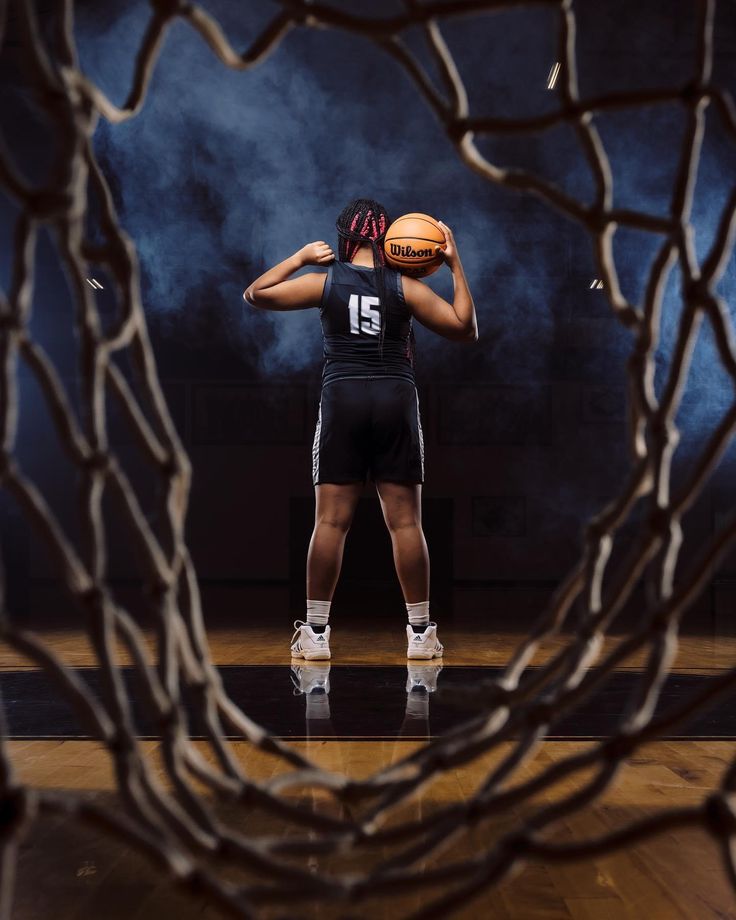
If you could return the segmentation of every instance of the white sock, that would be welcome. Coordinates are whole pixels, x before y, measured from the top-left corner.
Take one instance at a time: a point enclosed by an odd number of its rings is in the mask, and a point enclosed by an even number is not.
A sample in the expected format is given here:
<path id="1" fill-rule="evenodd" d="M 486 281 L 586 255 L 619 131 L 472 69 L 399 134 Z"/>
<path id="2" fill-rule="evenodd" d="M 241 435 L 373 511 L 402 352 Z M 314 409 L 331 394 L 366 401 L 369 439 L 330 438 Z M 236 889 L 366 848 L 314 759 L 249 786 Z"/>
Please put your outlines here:
<path id="1" fill-rule="evenodd" d="M 424 601 L 411 604 L 407 603 L 406 605 L 409 623 L 413 627 L 426 627 L 429 623 L 429 600 Z"/>
<path id="2" fill-rule="evenodd" d="M 325 626 L 328 623 L 331 601 L 317 600 L 313 600 L 307 599 L 307 623 L 311 625 Z"/>

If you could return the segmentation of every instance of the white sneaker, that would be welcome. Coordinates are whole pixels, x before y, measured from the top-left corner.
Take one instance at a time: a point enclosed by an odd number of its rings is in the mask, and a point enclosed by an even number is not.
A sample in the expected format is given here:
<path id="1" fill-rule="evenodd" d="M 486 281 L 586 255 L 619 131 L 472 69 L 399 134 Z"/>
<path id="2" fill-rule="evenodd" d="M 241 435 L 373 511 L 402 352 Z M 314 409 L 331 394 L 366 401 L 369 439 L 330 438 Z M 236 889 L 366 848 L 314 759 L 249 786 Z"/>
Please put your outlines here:
<path id="1" fill-rule="evenodd" d="M 441 657 L 444 650 L 436 635 L 437 631 L 437 624 L 431 621 L 425 629 L 423 633 L 415 633 L 412 626 L 408 624 L 406 628 L 408 645 L 407 652 L 407 657 L 411 659 L 431 659 L 435 657 Z"/>
<path id="2" fill-rule="evenodd" d="M 308 660 L 323 659 L 329 659 L 331 655 L 329 645 L 330 626 L 326 625 L 324 633 L 315 633 L 310 624 L 297 620 L 294 624 L 295 632 L 291 642 L 291 656 Z"/>

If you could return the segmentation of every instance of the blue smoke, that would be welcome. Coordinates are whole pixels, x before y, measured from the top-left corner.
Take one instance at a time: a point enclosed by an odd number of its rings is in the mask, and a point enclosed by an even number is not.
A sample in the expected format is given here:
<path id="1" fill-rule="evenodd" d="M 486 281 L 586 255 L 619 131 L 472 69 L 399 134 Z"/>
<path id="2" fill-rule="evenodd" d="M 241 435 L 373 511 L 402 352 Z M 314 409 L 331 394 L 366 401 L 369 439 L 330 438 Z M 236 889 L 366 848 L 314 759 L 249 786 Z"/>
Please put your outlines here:
<path id="1" fill-rule="evenodd" d="M 620 386 L 631 339 L 590 284 L 597 274 L 590 241 L 581 229 L 538 200 L 493 186 L 462 164 L 438 122 L 396 61 L 369 41 L 346 33 L 294 29 L 266 62 L 242 74 L 228 71 L 189 27 L 178 21 L 169 33 L 142 114 L 121 126 L 100 125 L 93 141 L 107 173 L 115 176 L 122 222 L 139 247 L 146 305 L 153 326 L 193 348 L 215 345 L 230 352 L 234 374 L 288 378 L 314 374 L 322 367 L 321 334 L 316 310 L 269 314 L 244 305 L 241 292 L 252 279 L 314 238 L 336 243 L 334 220 L 348 199 L 361 194 L 380 199 L 394 216 L 417 209 L 440 217 L 453 228 L 476 301 L 481 341 L 472 354 L 417 328 L 420 372 L 447 378 L 518 382 L 540 387 L 556 379 L 600 383 L 602 372 Z M 557 56 L 555 11 L 534 8 L 448 20 L 442 29 L 468 87 L 472 113 L 518 117 L 555 109 L 556 97 L 545 85 Z M 667 17 L 629 1 L 614 6 L 581 4 L 578 10 L 579 79 L 582 95 L 684 83 L 694 68 L 694 4 L 686 0 L 673 3 Z M 667 214 L 685 125 L 684 109 L 676 104 L 609 113 L 594 120 L 610 158 L 615 181 L 615 205 Z M 142 3 L 101 11 L 93 4 L 78 10 L 77 33 L 85 69 L 117 102 L 123 100 L 150 7 Z M 534 170 L 585 202 L 592 202 L 596 186 L 572 124 L 528 136 L 475 136 L 479 149 L 495 163 Z M 732 146 L 711 111 L 693 212 L 699 257 L 707 253 L 730 183 Z M 709 424 L 731 383 L 720 373 L 709 329 L 703 328 L 693 360 L 692 383 L 699 394 L 680 420 L 689 429 Z M 639 302 L 661 237 L 619 229 L 615 250 L 624 294 Z M 277 7 L 236 10 L 219 1 L 208 5 L 238 49 L 245 48 Z M 680 311 L 679 275 L 675 270 L 665 298 L 657 384 L 668 367 Z M 437 73 L 419 29 L 406 36 L 430 72 Z M 400 10 L 400 3 L 351 4 L 351 12 L 367 15 Z M 448 299 L 452 292 L 450 275 L 444 268 L 427 283 Z M 734 271 L 732 262 L 720 288 L 733 300 Z M 596 357 L 588 365 L 576 359 L 576 350 Z M 633 28 L 621 27 L 630 14 Z"/>

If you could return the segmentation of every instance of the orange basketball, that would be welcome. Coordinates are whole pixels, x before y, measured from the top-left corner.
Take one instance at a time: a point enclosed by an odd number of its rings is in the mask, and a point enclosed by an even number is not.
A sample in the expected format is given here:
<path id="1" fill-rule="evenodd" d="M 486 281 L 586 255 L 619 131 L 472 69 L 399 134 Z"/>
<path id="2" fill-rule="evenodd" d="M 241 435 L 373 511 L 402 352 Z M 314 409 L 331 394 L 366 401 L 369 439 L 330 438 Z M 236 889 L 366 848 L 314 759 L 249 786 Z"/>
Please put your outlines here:
<path id="1" fill-rule="evenodd" d="M 438 270 L 443 260 L 443 252 L 446 247 L 445 235 L 437 221 L 429 215 L 422 213 L 408 213 L 395 220 L 387 230 L 384 242 L 384 252 L 390 265 L 404 274 L 414 277 L 424 277 Z"/>

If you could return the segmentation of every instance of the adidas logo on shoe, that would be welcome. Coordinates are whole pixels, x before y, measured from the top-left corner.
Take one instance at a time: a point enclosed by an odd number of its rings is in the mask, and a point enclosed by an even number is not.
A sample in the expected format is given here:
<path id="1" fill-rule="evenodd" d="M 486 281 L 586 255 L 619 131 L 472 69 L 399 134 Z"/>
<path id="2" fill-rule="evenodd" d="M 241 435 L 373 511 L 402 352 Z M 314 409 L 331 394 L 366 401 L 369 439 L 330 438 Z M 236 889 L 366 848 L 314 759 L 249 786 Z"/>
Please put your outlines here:
<path id="1" fill-rule="evenodd" d="M 436 623 L 431 623 L 427 625 L 423 623 L 423 632 L 419 633 L 415 632 L 412 634 L 414 624 L 407 625 L 407 637 L 408 641 L 407 652 L 408 659 L 417 659 L 428 660 L 441 657 L 444 651 L 443 647 L 436 638 Z"/>
<path id="2" fill-rule="evenodd" d="M 296 631 L 292 637 L 291 652 L 293 658 L 303 658 L 307 660 L 319 660 L 331 658 L 329 643 L 329 626 L 326 626 L 324 634 L 315 634 L 308 623 L 297 620 L 294 625 Z"/>

